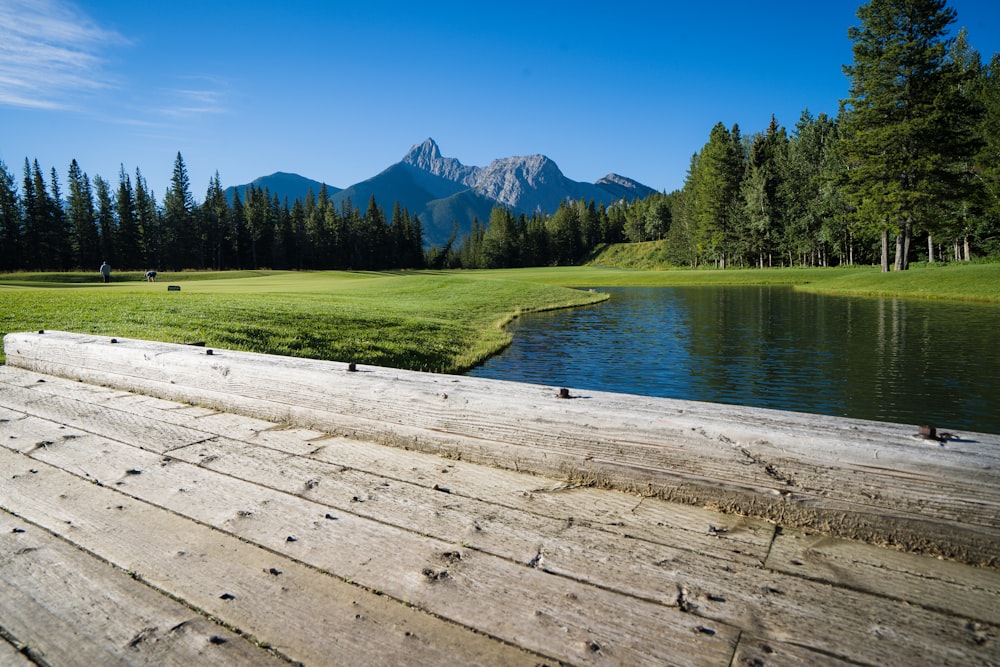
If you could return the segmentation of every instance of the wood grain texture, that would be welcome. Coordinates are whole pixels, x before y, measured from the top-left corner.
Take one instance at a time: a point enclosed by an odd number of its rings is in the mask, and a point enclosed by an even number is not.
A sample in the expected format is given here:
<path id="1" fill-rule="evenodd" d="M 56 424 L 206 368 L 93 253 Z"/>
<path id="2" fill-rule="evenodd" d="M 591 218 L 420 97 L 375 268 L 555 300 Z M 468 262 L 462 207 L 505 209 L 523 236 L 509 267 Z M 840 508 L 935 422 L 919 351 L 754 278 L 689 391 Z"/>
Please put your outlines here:
<path id="1" fill-rule="evenodd" d="M 306 664 L 565 664 L 596 665 L 999 664 L 998 570 L 897 549 L 925 550 L 951 531 L 964 537 L 960 552 L 997 554 L 993 436 L 969 435 L 945 446 L 892 435 L 900 426 L 819 420 L 819 434 L 804 431 L 809 417 L 589 393 L 546 405 L 543 388 L 430 375 L 364 368 L 348 380 L 370 404 L 358 415 L 334 412 L 318 386 L 308 389 L 314 406 L 298 408 L 283 392 L 259 392 L 242 378 L 230 412 L 212 401 L 130 392 L 124 386 L 162 364 L 160 380 L 139 379 L 142 386 L 185 388 L 175 353 L 201 364 L 198 354 L 138 341 L 113 343 L 59 334 L 52 341 L 65 348 L 67 378 L 0 365 L 0 518 L 54 540 L 85 581 L 100 581 L 108 571 L 206 622 L 202 633 L 221 627 L 251 650 Z M 0 535 L 0 581 L 7 581 L 19 610 L 0 609 L 0 662 L 10 652 L 14 665 L 31 655 L 5 628 L 14 624 L 37 571 L 22 566 L 4 579 L 7 538 L 24 538 L 12 530 Z M 112 348 L 111 361 L 80 363 L 88 375 L 134 365 L 128 381 L 113 373 L 106 387 L 82 381 L 67 370 L 77 349 L 98 358 Z M 259 374 L 281 359 L 251 355 L 208 375 Z M 304 387 L 318 369 L 342 372 L 333 364 L 291 359 L 286 370 Z M 461 410 L 423 405 L 457 400 L 495 410 L 473 426 Z M 869 543 L 841 538 L 832 511 L 851 515 L 838 526 L 867 522 Z M 776 524 L 773 509 L 784 504 L 791 519 L 816 505 L 813 522 Z M 752 517 L 731 512 L 734 497 L 772 508 Z M 76 642 L 75 628 L 54 622 L 53 646 Z M 117 644 L 105 634 L 90 640 L 112 665 Z M 900 538 L 893 530 L 938 525 L 938 534 Z M 682 498 L 657 486 L 670 478 L 692 493 Z M 101 609 L 103 602 L 82 596 L 75 615 Z M 586 468 L 587 456 L 602 457 L 608 477 Z M 227 394 L 226 385 L 208 377 L 209 393 Z M 359 396 L 336 396 L 338 411 Z M 280 422 L 261 418 L 285 410 Z"/>
<path id="2" fill-rule="evenodd" d="M 210 622 L 195 611 L 152 590 L 124 572 L 56 538 L 41 528 L 0 512 L 0 617 L 5 636 L 19 645 L 19 654 L 29 662 L 56 665 L 280 665 L 284 662 L 223 626 Z"/>
<path id="3" fill-rule="evenodd" d="M 349 374 L 344 364 L 216 350 L 147 342 L 48 332 L 8 335 L 5 339 L 8 363 L 30 369 L 375 442 L 392 444 L 520 471 L 640 493 L 898 548 L 997 566 L 1000 529 L 1000 438 L 976 433 L 943 443 L 916 438 L 917 427 L 596 392 L 572 392 L 573 400 L 557 399 L 554 388 L 370 367 Z M 158 440 L 149 447 L 169 447 L 171 434 Z"/>
<path id="4" fill-rule="evenodd" d="M 862 576 L 825 582 L 810 568 L 782 567 L 772 532 L 747 531 L 744 541 L 729 538 L 724 527 L 735 518 L 700 510 L 665 530 L 654 524 L 674 505 L 605 490 L 554 486 L 551 480 L 363 442 L 324 438 L 321 434 L 159 401 L 130 401 L 129 419 L 197 421 L 210 439 L 162 454 L 128 443 L 78 432 L 37 415 L 6 420 L 0 434 L 7 448 L 71 474 L 95 490 L 109 489 L 136 502 L 216 530 L 285 559 L 292 560 L 406 603 L 412 614 L 423 610 L 565 662 L 585 664 L 606 659 L 622 665 L 672 659 L 691 636 L 730 633 L 720 652 L 697 649 L 698 658 L 712 664 L 735 645 L 730 629 L 752 634 L 783 655 L 890 664 L 931 658 L 945 665 L 990 656 L 995 625 L 988 617 L 942 609 L 928 598 L 906 597 Z M 940 564 L 954 569 L 949 579 L 937 574 L 944 594 L 955 599 L 974 593 L 982 569 L 855 544 L 897 577 L 917 567 L 892 558 L 906 556 L 930 573 Z M 648 539 L 625 538 L 593 508 L 617 506 L 610 497 L 619 496 L 632 509 L 648 507 L 647 517 L 626 517 L 636 530 L 646 523 Z M 514 509 L 511 499 L 527 494 L 560 497 L 559 504 Z M 18 391 L 47 393 L 63 391 L 58 380 Z M 91 396 L 108 413 L 103 420 L 114 421 L 113 401 Z M 248 575 L 240 598 L 263 585 Z M 168 532 L 157 522 L 142 517 L 137 521 L 158 533 Z M 259 577 L 268 582 L 265 570 L 289 567 L 259 563 Z M 569 646 L 551 647 L 552 637 L 569 638 Z M 240 440 L 211 434 L 217 430 L 245 436 Z M 129 567 L 143 573 L 151 566 L 133 562 Z M 622 646 L 621 633 L 627 626 L 630 639 Z M 984 590 L 981 606 L 989 605 L 989 590 Z M 360 465 L 346 467 L 345 456 Z M 156 583 L 173 590 L 178 583 Z"/>

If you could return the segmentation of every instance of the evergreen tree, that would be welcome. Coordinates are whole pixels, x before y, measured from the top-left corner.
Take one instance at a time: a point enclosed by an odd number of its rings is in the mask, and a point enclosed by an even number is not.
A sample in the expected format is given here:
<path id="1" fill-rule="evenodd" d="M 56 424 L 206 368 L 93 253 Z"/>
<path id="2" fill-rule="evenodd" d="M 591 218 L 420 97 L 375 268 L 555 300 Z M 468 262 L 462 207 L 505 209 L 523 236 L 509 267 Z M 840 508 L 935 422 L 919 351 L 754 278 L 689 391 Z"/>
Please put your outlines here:
<path id="1" fill-rule="evenodd" d="M 135 198 L 130 177 L 121 164 L 119 174 L 119 181 L 115 203 L 118 222 L 117 249 L 116 255 L 124 267 L 133 268 L 143 268 L 146 264 L 143 249 L 143 240 L 136 207 Z"/>
<path id="2" fill-rule="evenodd" d="M 1000 53 L 995 53 L 988 64 L 981 69 L 975 91 L 984 113 L 977 133 L 983 143 L 975 159 L 975 170 L 981 183 L 982 205 L 978 213 L 979 221 L 973 229 L 982 250 L 995 255 L 1000 254 Z M 964 255 L 967 260 L 970 253 L 966 242 Z"/>
<path id="3" fill-rule="evenodd" d="M 246 192 L 246 201 L 243 208 L 244 219 L 250 243 L 250 268 L 255 269 L 259 268 L 258 255 L 258 248 L 269 220 L 269 202 L 267 194 L 262 189 L 251 184 Z"/>
<path id="4" fill-rule="evenodd" d="M 53 267 L 60 271 L 68 270 L 75 265 L 72 241 L 67 219 L 66 212 L 63 207 L 63 199 L 56 170 L 53 166 L 50 170 L 51 181 L 50 179 L 51 196 L 46 207 L 48 213 L 47 217 L 48 225 L 44 235 L 44 245 L 51 251 L 49 257 L 54 259 Z"/>
<path id="5" fill-rule="evenodd" d="M 198 268 L 202 263 L 197 255 L 201 244 L 195 224 L 194 214 L 195 203 L 190 190 L 190 184 L 185 164 L 179 151 L 175 159 L 171 184 L 164 197 L 163 225 L 161 241 L 164 255 L 163 260 L 168 265 L 176 270 L 187 268 Z"/>
<path id="6" fill-rule="evenodd" d="M 32 165 L 26 157 L 23 169 L 23 194 L 22 198 L 23 218 L 23 245 L 24 252 L 20 268 L 31 269 L 37 269 L 42 268 L 40 262 L 40 246 L 41 238 L 40 227 L 44 226 L 43 211 L 45 192 L 43 182 L 40 192 L 36 191 L 36 181 L 41 179 L 37 159 Z"/>
<path id="7" fill-rule="evenodd" d="M 137 167 L 136 172 L 134 203 L 136 220 L 143 243 L 143 254 L 141 265 L 156 268 L 164 266 L 163 247 L 161 217 L 157 207 L 154 192 L 149 189 L 146 181 Z"/>
<path id="8" fill-rule="evenodd" d="M 115 266 L 121 262 L 117 252 L 118 242 L 118 229 L 115 214 L 115 206 L 111 195 L 109 183 L 99 176 L 94 177 L 94 192 L 97 204 L 96 213 L 96 221 L 99 238 L 99 257 Z M 137 268 L 135 264 L 126 264 L 123 268 Z"/>
<path id="9" fill-rule="evenodd" d="M 843 68 L 850 79 L 850 97 L 841 103 L 847 111 L 842 143 L 846 162 L 846 185 L 860 215 L 875 226 L 882 238 L 882 269 L 888 271 L 889 238 L 896 235 L 896 270 L 908 269 L 911 238 L 916 227 L 935 233 L 942 199 L 953 198 L 958 164 L 971 157 L 973 146 L 963 129 L 949 126 L 964 112 L 958 91 L 962 74 L 946 58 L 949 41 L 945 33 L 957 14 L 942 0 L 872 0 L 857 11 L 862 25 L 848 29 L 853 45 L 854 63 Z"/>
<path id="10" fill-rule="evenodd" d="M 767 131 L 752 138 L 747 161 L 746 173 L 741 185 L 743 205 L 743 215 L 739 217 L 743 225 L 740 231 L 742 249 L 759 268 L 772 265 L 772 253 L 783 236 L 784 218 L 784 203 L 780 198 L 783 188 L 783 175 L 787 158 L 788 142 L 785 129 L 779 126 L 773 114 Z"/>
<path id="11" fill-rule="evenodd" d="M 209 256 L 209 265 L 216 270 L 228 268 L 231 254 L 230 211 L 221 182 L 218 171 L 216 171 L 208 186 L 203 204 L 199 208 L 203 228 L 205 232 Z"/>
<path id="12" fill-rule="evenodd" d="M 0 159 L 0 271 L 11 271 L 22 268 L 23 249 L 22 226 L 22 213 L 16 185 L 13 174 L 9 172 L 5 164 Z"/>
<path id="13" fill-rule="evenodd" d="M 69 226 L 72 231 L 72 246 L 75 259 L 74 265 L 85 268 L 99 265 L 102 259 L 100 252 L 101 245 L 97 225 L 97 217 L 94 207 L 93 194 L 88 177 L 81 169 L 74 158 L 69 166 L 68 177 L 69 190 L 68 207 Z M 107 261 L 113 261 L 112 257 L 103 257 Z"/>
<path id="14" fill-rule="evenodd" d="M 688 213 L 697 256 L 714 260 L 720 268 L 726 268 L 727 256 L 732 252 L 734 245 L 734 225 L 739 207 L 738 200 L 744 163 L 739 128 L 735 124 L 731 132 L 721 123 L 717 123 L 711 130 L 708 142 L 703 148 L 689 173 L 685 188 L 688 192 Z"/>

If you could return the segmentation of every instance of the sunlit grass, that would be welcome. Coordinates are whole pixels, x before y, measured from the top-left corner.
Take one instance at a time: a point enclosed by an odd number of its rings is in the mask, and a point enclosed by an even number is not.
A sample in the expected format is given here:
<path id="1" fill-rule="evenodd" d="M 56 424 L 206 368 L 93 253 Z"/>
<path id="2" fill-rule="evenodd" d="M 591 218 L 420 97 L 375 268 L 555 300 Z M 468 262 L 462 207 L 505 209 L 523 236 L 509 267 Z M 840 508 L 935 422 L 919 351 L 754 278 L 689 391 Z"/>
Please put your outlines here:
<path id="1" fill-rule="evenodd" d="M 736 285 L 791 285 L 809 291 L 861 296 L 889 296 L 979 301 L 1000 303 L 1000 263 L 914 265 L 909 271 L 882 273 L 878 267 L 792 268 L 710 270 L 637 270 L 593 266 L 538 268 L 475 272 L 482 277 L 499 277 L 571 287 Z"/>
<path id="2" fill-rule="evenodd" d="M 518 313 L 592 303 L 606 296 L 535 283 L 492 279 L 487 282 L 464 274 L 315 272 L 311 273 L 233 273 L 165 275 L 152 284 L 120 274 L 111 285 L 54 282 L 47 277 L 18 275 L 0 277 L 0 333 L 49 329 L 182 343 L 202 342 L 215 347 L 442 372 L 461 372 L 506 346 L 511 338 L 502 326 Z M 179 285 L 180 291 L 167 291 L 167 285 Z"/>

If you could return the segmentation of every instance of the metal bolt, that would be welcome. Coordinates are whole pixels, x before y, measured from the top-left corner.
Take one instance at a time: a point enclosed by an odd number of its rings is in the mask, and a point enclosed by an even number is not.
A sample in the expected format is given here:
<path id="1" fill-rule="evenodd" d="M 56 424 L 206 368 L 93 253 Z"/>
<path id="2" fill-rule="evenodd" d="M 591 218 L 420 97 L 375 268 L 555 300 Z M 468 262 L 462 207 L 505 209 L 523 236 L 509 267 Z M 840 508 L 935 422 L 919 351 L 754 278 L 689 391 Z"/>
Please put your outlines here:
<path id="1" fill-rule="evenodd" d="M 40 330 L 39 329 L 38 334 L 44 334 L 45 332 L 44 330 Z"/>
<path id="2" fill-rule="evenodd" d="M 565 399 L 571 398 L 570 393 L 568 388 L 560 388 L 559 392 L 557 396 L 558 398 Z"/>
<path id="3" fill-rule="evenodd" d="M 207 349 L 206 351 L 206 355 L 211 356 L 215 353 L 214 352 L 213 349 Z"/>
<path id="4" fill-rule="evenodd" d="M 356 372 L 357 370 L 356 363 L 351 361 L 348 365 L 348 369 L 347 367 L 348 372 Z"/>
<path id="5" fill-rule="evenodd" d="M 111 344 L 117 344 L 118 342 L 119 341 L 115 338 L 112 338 L 110 341 Z"/>

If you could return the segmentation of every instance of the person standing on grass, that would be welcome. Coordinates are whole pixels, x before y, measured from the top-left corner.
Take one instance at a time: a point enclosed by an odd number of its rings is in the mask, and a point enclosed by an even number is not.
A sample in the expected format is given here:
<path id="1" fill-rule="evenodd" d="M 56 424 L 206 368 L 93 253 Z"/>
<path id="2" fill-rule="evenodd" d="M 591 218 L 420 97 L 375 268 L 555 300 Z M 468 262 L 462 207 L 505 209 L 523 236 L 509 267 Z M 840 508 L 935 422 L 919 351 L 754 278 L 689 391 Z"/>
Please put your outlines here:
<path id="1" fill-rule="evenodd" d="M 111 267 L 106 261 L 101 264 L 100 271 L 104 283 L 111 283 Z"/>

